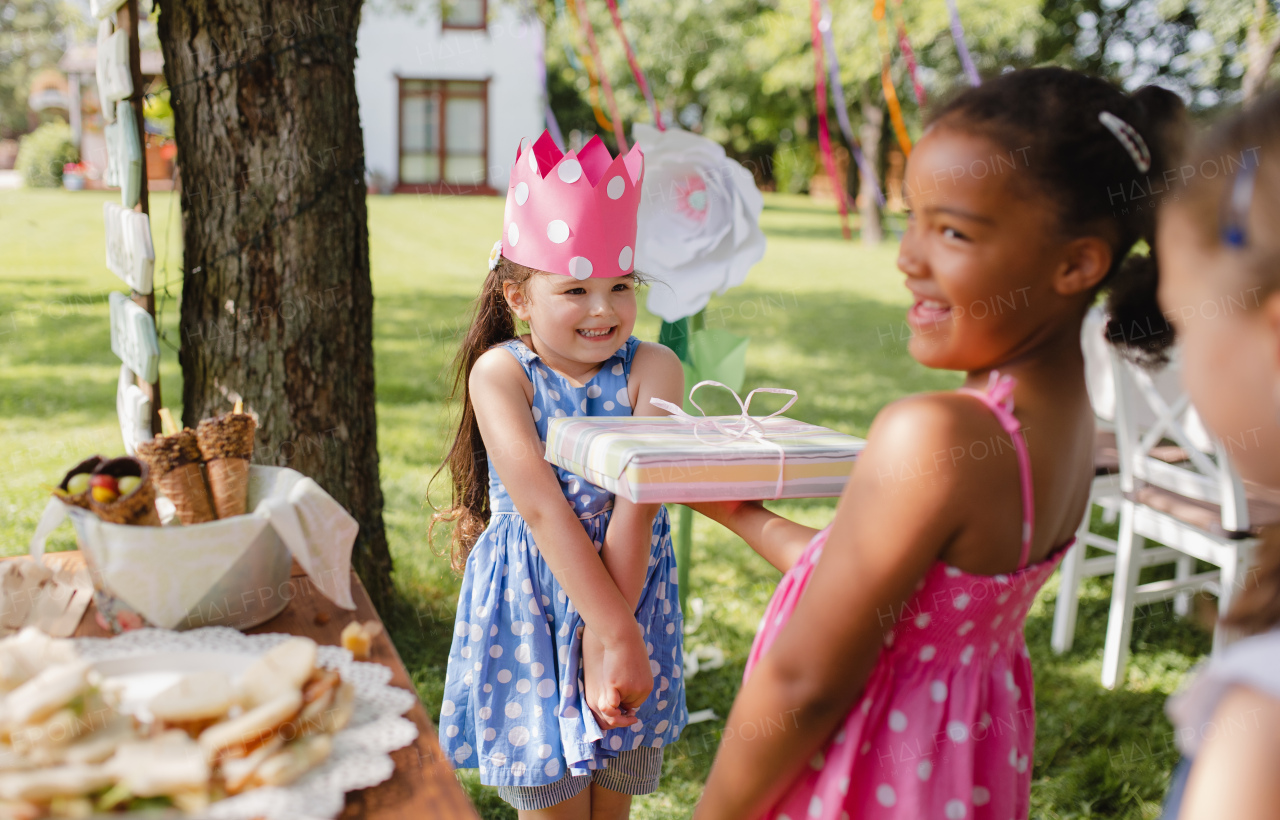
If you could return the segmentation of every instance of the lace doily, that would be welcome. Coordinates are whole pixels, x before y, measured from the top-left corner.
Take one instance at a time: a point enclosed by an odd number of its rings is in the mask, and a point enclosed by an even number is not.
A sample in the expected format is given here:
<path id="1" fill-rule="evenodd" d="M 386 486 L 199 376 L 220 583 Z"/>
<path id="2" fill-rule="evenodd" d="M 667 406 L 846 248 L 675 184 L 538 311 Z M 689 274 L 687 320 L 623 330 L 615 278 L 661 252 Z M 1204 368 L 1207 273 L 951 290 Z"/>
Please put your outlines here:
<path id="1" fill-rule="evenodd" d="M 202 816 L 219 820 L 333 820 L 343 811 L 346 792 L 372 787 L 391 778 L 395 768 L 389 754 L 413 742 L 419 734 L 415 723 L 401 716 L 417 703 L 413 692 L 389 685 L 392 670 L 379 664 L 356 662 L 345 648 L 319 645 L 317 664 L 335 670 L 356 688 L 355 710 L 348 726 L 334 736 L 331 757 L 288 787 L 257 789 L 213 803 Z M 277 644 L 293 636 L 281 633 L 248 635 L 227 627 L 211 627 L 182 632 L 151 629 L 136 630 L 111 638 L 82 638 L 74 640 L 81 657 L 93 662 L 156 654 L 203 652 L 261 655 Z"/>

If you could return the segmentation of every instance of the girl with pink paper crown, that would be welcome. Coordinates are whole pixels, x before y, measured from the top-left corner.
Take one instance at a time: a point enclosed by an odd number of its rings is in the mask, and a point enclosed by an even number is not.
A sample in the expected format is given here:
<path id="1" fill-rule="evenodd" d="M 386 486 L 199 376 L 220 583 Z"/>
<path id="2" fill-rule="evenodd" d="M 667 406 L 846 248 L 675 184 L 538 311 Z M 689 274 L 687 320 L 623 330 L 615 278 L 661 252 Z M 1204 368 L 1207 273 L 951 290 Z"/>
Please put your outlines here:
<path id="1" fill-rule="evenodd" d="M 1128 95 L 1104 81 L 1054 67 L 1006 73 L 961 93 L 937 111 L 909 157 L 906 180 L 910 217 L 897 259 L 915 303 L 907 313 L 910 355 L 925 366 L 965 372 L 961 389 L 906 397 L 879 412 L 830 526 L 818 532 L 751 503 L 694 505 L 740 535 L 786 575 L 765 612 L 696 820 L 944 818 L 948 820 L 1008 820 L 1028 817 L 1035 734 L 1033 679 L 1022 627 L 1039 589 L 1057 565 L 1083 516 L 1093 475 L 1094 419 L 1085 385 L 1081 323 L 1102 288 L 1110 289 L 1114 342 L 1151 316 L 1132 313 L 1128 294 L 1154 282 L 1155 258 L 1129 253 L 1140 239 L 1154 246 L 1153 203 L 1119 203 L 1115 191 L 1150 191 L 1175 164 L 1182 104 L 1174 93 L 1150 86 Z"/>
<path id="2" fill-rule="evenodd" d="M 666 508 L 619 499 L 543 459 L 548 422 L 554 417 L 661 414 L 649 398 L 682 402 L 683 368 L 670 349 L 631 337 L 637 311 L 633 262 L 643 170 L 639 148 L 614 160 L 598 137 L 564 156 L 545 131 L 535 144 L 522 140 L 512 171 L 505 209 L 503 239 L 495 244 L 472 324 L 458 353 L 455 392 L 463 402 L 460 426 L 447 460 L 453 491 L 451 508 L 432 519 L 453 521 L 453 566 L 464 571 L 439 723 L 443 750 L 458 768 L 472 768 L 525 818 L 626 818 L 632 797 L 657 788 L 664 746 L 676 739 L 687 720 L 676 568 Z M 528 333 L 517 335 L 516 318 L 528 325 Z"/>

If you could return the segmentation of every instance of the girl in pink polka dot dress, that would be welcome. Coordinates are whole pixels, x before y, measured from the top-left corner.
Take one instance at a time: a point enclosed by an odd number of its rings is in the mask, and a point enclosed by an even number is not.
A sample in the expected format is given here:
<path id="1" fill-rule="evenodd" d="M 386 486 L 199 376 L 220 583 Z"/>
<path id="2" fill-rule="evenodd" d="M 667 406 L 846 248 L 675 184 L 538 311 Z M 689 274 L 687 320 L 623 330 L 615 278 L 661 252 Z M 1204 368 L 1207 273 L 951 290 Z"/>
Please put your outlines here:
<path id="1" fill-rule="evenodd" d="M 1129 255 L 1137 239 L 1151 236 L 1155 215 L 1147 208 L 1113 206 L 1106 191 L 1149 185 L 1172 164 L 1166 137 L 1180 120 L 1181 104 L 1171 93 L 1149 87 L 1129 96 L 1103 81 L 1057 68 L 1006 73 L 958 96 L 938 112 L 909 158 L 905 185 L 911 213 L 898 261 L 915 302 L 908 312 L 911 355 L 925 366 L 966 372 L 960 390 L 907 397 L 879 412 L 831 524 L 818 533 L 747 501 L 694 507 L 732 530 L 786 574 L 765 612 L 695 820 L 919 818 L 1005 820 L 1028 817 L 1035 737 L 1034 687 L 1022 626 L 1037 592 L 1063 556 L 1085 509 L 1093 468 L 1094 429 L 1079 341 L 1082 319 L 1102 288 L 1110 288 L 1113 340 L 1127 334 L 1126 294 L 1150 284 L 1154 260 Z"/>

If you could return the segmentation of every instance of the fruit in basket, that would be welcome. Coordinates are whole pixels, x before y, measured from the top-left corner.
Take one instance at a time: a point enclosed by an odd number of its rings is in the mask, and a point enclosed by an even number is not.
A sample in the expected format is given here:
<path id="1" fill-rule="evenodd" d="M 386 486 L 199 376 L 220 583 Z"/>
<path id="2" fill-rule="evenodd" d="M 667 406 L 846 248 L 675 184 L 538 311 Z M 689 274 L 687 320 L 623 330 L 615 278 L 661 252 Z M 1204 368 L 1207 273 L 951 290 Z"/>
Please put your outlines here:
<path id="1" fill-rule="evenodd" d="M 116 478 L 110 475 L 96 474 L 90 477 L 91 497 L 99 503 L 109 503 L 116 500 L 120 494 Z"/>
<path id="2" fill-rule="evenodd" d="M 90 485 L 90 474 L 86 473 L 81 473 L 73 476 L 67 482 L 66 492 L 72 495 L 78 495 L 89 489 Z"/>
<path id="3" fill-rule="evenodd" d="M 117 482 L 119 496 L 126 496 L 132 493 L 141 483 L 141 478 L 138 476 L 122 476 Z"/>

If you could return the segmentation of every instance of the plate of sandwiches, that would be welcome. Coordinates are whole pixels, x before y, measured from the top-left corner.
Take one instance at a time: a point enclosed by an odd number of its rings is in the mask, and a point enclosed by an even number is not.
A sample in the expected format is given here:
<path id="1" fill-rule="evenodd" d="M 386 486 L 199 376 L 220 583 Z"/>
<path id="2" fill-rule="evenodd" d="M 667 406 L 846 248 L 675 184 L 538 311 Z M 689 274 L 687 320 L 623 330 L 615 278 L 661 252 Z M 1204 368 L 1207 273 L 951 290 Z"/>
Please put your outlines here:
<path id="1" fill-rule="evenodd" d="M 144 629 L 109 639 L 56 640 L 30 628 L 0 642 L 0 820 L 37 820 L 48 817 L 154 817 L 157 811 L 177 817 L 315 819 L 336 817 L 343 809 L 345 792 L 380 784 L 395 771 L 389 754 L 417 738 L 416 725 L 401 716 L 417 701 L 413 693 L 389 685 L 389 668 L 355 661 L 347 650 L 288 635 L 245 635 L 230 628 L 214 627 L 183 632 Z"/>

